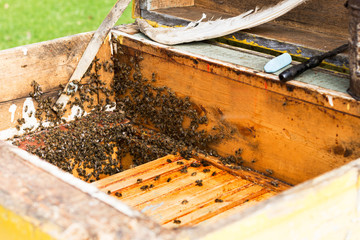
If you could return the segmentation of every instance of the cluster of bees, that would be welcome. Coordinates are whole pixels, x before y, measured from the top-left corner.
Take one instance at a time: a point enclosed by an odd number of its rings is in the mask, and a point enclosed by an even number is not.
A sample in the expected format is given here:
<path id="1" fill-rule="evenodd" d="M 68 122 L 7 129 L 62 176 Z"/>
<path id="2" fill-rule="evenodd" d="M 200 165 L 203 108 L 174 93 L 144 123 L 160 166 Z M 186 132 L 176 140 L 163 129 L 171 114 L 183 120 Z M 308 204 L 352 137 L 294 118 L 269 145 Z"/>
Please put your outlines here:
<path id="1" fill-rule="evenodd" d="M 151 79 L 147 79 L 142 76 L 139 64 L 142 59 L 140 54 L 136 54 L 126 62 L 121 62 L 117 56 L 111 57 L 112 63 L 99 61 L 95 59 L 81 81 L 75 81 L 65 94 L 71 95 L 71 99 L 68 103 L 69 107 L 56 112 L 52 110 L 56 98 L 45 97 L 40 86 L 36 82 L 32 82 L 33 90 L 30 94 L 37 104 L 37 109 L 33 114 L 41 125 L 35 131 L 30 129 L 25 136 L 13 139 L 14 145 L 20 145 L 26 143 L 26 150 L 70 173 L 86 181 L 91 182 L 102 178 L 162 157 L 168 154 L 180 154 L 184 159 L 188 159 L 197 152 L 214 156 L 218 156 L 217 152 L 209 148 L 211 144 L 219 143 L 225 136 L 221 126 L 210 133 L 201 127 L 207 124 L 208 120 L 204 111 L 199 111 L 191 101 L 189 97 L 179 97 L 170 89 L 165 86 L 155 86 L 156 74 L 152 75 Z M 75 120 L 67 123 L 65 119 L 66 111 L 75 106 L 79 107 Z M 110 83 L 101 79 L 100 70 L 114 73 L 113 79 Z M 239 162 L 240 154 L 222 159 L 225 162 Z M 131 164 L 125 164 L 124 160 L 131 158 Z M 24 121 L 19 120 L 19 128 Z M 49 123 L 48 127 L 44 127 L 45 123 Z M 118 54 L 123 52 L 118 48 Z M 56 108 L 62 109 L 62 105 Z"/>

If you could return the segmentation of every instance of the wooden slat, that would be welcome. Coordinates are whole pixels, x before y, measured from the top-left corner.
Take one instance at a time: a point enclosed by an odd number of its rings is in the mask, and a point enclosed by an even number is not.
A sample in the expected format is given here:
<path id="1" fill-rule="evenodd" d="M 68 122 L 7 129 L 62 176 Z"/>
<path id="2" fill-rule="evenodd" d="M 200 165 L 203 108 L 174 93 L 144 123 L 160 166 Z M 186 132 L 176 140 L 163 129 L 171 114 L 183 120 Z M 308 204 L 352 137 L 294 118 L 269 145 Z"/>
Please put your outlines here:
<path id="1" fill-rule="evenodd" d="M 83 33 L 76 35 L 53 40 L 0 51 L 0 58 L 2 63 L 7 63 L 0 65 L 0 82 L 1 86 L 0 93 L 0 102 L 6 101 L 18 98 L 27 97 L 31 89 L 30 83 L 35 80 L 41 85 L 44 93 L 68 81 L 81 55 L 93 33 Z"/>
<path id="2" fill-rule="evenodd" d="M 238 214 L 245 210 L 247 208 L 249 208 L 255 205 L 261 201 L 272 197 L 273 196 L 277 194 L 273 192 L 269 192 L 259 196 L 252 199 L 254 201 L 247 201 L 242 204 L 232 208 L 224 212 L 217 214 L 217 215 L 210 218 L 201 222 L 201 225 L 212 224 L 216 223 L 218 220 L 223 219 L 224 219 L 233 215 Z"/>
<path id="3" fill-rule="evenodd" d="M 178 218 L 184 226 L 190 226 L 195 225 L 201 223 L 201 222 L 228 210 L 244 203 L 247 201 L 253 201 L 253 198 L 260 196 L 268 192 L 259 186 L 254 186 L 244 189 L 239 189 L 241 190 L 238 194 L 234 195 L 226 196 L 220 199 L 225 202 L 218 203 L 214 203 L 214 200 L 211 201 L 205 204 L 198 210 L 184 216 Z M 173 222 L 168 222 L 165 226 L 173 225 Z"/>
<path id="4" fill-rule="evenodd" d="M 148 173 L 148 169 L 157 169 L 157 174 L 160 175 L 167 172 L 176 166 L 180 167 L 175 163 L 171 164 L 167 164 L 167 159 L 176 157 L 170 155 L 166 157 L 161 158 L 157 161 L 152 161 L 148 163 L 136 167 L 137 172 L 127 172 L 127 171 L 116 174 L 104 179 L 94 182 L 93 184 L 100 189 L 104 191 L 114 191 L 121 188 L 125 188 L 133 184 L 135 178 L 135 183 L 138 178 L 145 180 L 155 177 L 152 173 Z"/>
<path id="5" fill-rule="evenodd" d="M 185 184 L 176 180 L 165 186 L 162 186 L 162 192 L 159 198 L 153 198 L 149 200 L 143 201 L 136 205 L 136 209 L 141 209 L 146 214 L 148 210 L 154 218 L 160 222 L 166 223 L 179 216 L 196 211 L 204 202 L 211 201 L 221 196 L 224 190 L 227 191 L 228 189 L 246 187 L 251 186 L 248 182 L 239 180 L 224 174 L 220 172 L 219 176 L 209 179 L 203 179 L 205 178 L 196 176 L 192 177 L 186 176 L 187 183 Z M 204 181 L 204 185 L 202 187 L 196 186 L 195 180 L 200 179 Z M 165 205 L 158 209 L 147 209 L 151 206 L 156 206 L 158 205 Z M 180 204 L 185 200 L 189 202 L 186 204 Z"/>
<path id="6" fill-rule="evenodd" d="M 195 225 L 210 218 L 239 206 L 246 205 L 253 205 L 248 203 L 260 201 L 290 187 L 286 184 L 280 183 L 277 191 L 271 187 L 267 187 L 262 184 L 250 181 L 261 178 L 265 180 L 260 182 L 269 182 L 270 180 L 265 176 L 255 173 L 248 173 L 254 178 L 246 178 L 246 174 L 242 174 L 243 178 L 218 167 L 217 163 L 205 166 L 201 164 L 201 161 L 195 159 L 185 160 L 180 157 L 172 155 L 169 155 L 164 157 L 112 176 L 106 178 L 93 183 L 98 188 L 105 192 L 111 191 L 110 195 L 119 197 L 120 200 L 152 217 L 156 221 L 168 227 L 187 226 Z M 202 185 L 195 184 L 197 180 L 202 181 Z M 174 220 L 181 220 L 180 224 L 174 223 Z M 215 202 L 215 199 L 220 199 L 224 202 Z M 185 167 L 187 172 L 180 171 Z M 191 165 L 198 162 L 199 166 Z M 147 189 L 142 189 L 145 185 Z M 117 196 L 121 192 L 121 197 Z"/>
<path id="7" fill-rule="evenodd" d="M 29 97 L 25 97 L 25 98 L 14 99 L 14 100 L 3 102 L 0 103 L 0 140 L 6 140 L 6 139 L 14 136 L 15 135 L 19 135 L 23 133 L 16 130 L 18 129 L 14 128 L 18 125 L 17 119 L 19 119 L 23 118 L 25 114 L 28 116 L 29 112 L 28 112 L 23 115 L 23 108 L 26 100 L 28 105 L 31 101 L 33 103 L 36 108 L 37 105 L 38 104 Z M 59 89 L 55 89 L 54 91 L 50 91 L 44 94 L 44 97 L 56 97 Z M 11 109 L 12 111 L 12 106 L 17 108 L 13 108 L 14 112 L 10 111 Z"/>

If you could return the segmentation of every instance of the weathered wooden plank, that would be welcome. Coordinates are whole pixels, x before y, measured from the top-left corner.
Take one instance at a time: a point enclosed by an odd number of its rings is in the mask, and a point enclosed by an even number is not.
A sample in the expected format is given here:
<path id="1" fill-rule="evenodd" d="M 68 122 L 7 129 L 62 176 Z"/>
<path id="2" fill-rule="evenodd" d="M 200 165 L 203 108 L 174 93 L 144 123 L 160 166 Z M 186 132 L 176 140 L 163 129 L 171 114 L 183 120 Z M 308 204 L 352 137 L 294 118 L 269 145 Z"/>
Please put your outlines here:
<path id="1" fill-rule="evenodd" d="M 155 0 L 148 2 L 150 5 L 151 6 L 147 6 L 148 10 L 159 9 L 172 7 L 185 6 L 190 6 L 194 5 L 194 0 Z"/>
<path id="2" fill-rule="evenodd" d="M 31 82 L 35 80 L 43 87 L 43 91 L 48 91 L 53 88 L 68 81 L 79 59 L 92 35 L 92 33 L 83 33 L 76 35 L 39 43 L 14 48 L 0 51 L 0 58 L 2 63 L 0 67 L 0 82 L 1 86 L 0 95 L 0 102 L 6 101 L 18 98 L 26 97 L 31 90 Z"/>
<path id="3" fill-rule="evenodd" d="M 251 69 L 164 46 L 133 36 L 120 35 L 123 50 L 128 49 L 127 55 L 121 55 L 124 59 L 133 54 L 134 49 L 141 54 L 144 59 L 140 64 L 142 75 L 146 78 L 151 79 L 152 74 L 156 73 L 158 86 L 166 85 L 181 96 L 189 96 L 196 104 L 205 108 L 209 119 L 209 128 L 214 124 L 225 120 L 237 129 L 237 133 L 232 137 L 215 148 L 222 153 L 233 154 L 236 149 L 242 148 L 245 165 L 263 172 L 267 169 L 271 169 L 275 178 L 281 179 L 292 184 L 297 184 L 340 166 L 360 156 L 359 143 L 356 139 L 360 139 L 360 133 L 357 127 L 360 123 L 359 114 L 359 103 L 351 99 L 349 95 L 294 81 L 288 84 L 283 84 L 273 75 L 261 73 Z"/>
<path id="4" fill-rule="evenodd" d="M 0 190 L 0 208 L 12 212 L 31 224 L 37 229 L 56 239 L 82 239 L 86 238 L 109 239 L 127 238 L 132 239 L 174 239 L 172 233 L 163 229 L 156 223 L 113 198 L 106 195 L 90 185 L 58 169 L 54 166 L 41 160 L 40 159 L 4 142 L 0 142 L 0 179 L 1 183 Z M 8 223 L 12 219 L 5 219 L 1 214 L 0 222 Z"/>
<path id="5" fill-rule="evenodd" d="M 104 191 L 110 191 L 112 192 L 118 189 L 123 188 L 130 186 L 136 182 L 137 178 L 142 178 L 144 181 L 153 177 L 154 177 L 152 173 L 147 173 L 149 169 L 156 169 L 158 174 L 162 174 L 167 172 L 172 169 L 176 166 L 176 161 L 172 164 L 167 164 L 167 159 L 175 156 L 169 155 L 168 156 L 158 159 L 158 161 L 153 161 L 136 167 L 136 171 L 131 172 L 131 174 L 128 172 L 123 172 L 119 173 L 98 181 L 94 182 L 93 185 L 100 189 Z"/>
<path id="6" fill-rule="evenodd" d="M 63 72 L 61 76 L 55 73 L 58 71 L 51 68 L 58 68 L 57 64 L 66 56 L 63 55 L 71 53 L 62 50 L 72 43 L 75 49 L 71 54 L 74 61 L 82 54 L 79 48 L 82 42 L 78 38 L 83 35 L 75 35 L 75 36 L 32 45 L 28 48 L 35 52 L 36 48 L 41 54 L 42 49 L 49 47 L 55 48 L 59 52 L 53 52 L 54 55 L 50 56 L 43 53 L 42 58 L 48 58 L 51 66 L 48 72 L 43 69 L 49 66 L 43 63 L 44 59 L 38 59 L 38 66 L 33 58 L 33 63 L 37 70 L 38 78 L 33 80 L 30 69 L 19 73 L 22 78 L 18 78 L 14 76 L 14 83 L 18 86 L 9 92 L 5 92 L 8 85 L 4 83 L 5 89 L 0 89 L 0 92 L 4 91 L 4 95 L 0 95 L 4 97 L 7 93 L 10 100 L 0 101 L 0 139 L 4 140 L 15 135 L 22 135 L 23 131 L 16 131 L 17 119 L 24 118 L 26 122 L 23 126 L 28 127 L 34 126 L 39 123 L 35 116 L 35 111 L 37 104 L 28 94 L 34 90 L 30 83 L 35 80 L 40 84 L 44 93 L 43 97 L 50 97 L 55 100 L 60 89 L 59 84 L 68 82 L 67 81 Z M 99 50 L 96 56 L 100 63 L 107 62 L 111 63 L 111 49 L 108 38 Z M 106 83 L 105 87 L 109 87 L 113 78 L 114 72 L 104 70 L 102 67 L 98 72 L 100 80 Z M 68 105 L 67 110 L 63 117 L 69 120 L 75 115 L 77 110 L 71 110 Z M 10 67 L 5 71 L 5 75 L 10 74 L 15 74 L 14 69 Z M 15 57 L 13 58 L 5 58 L 5 60 L 9 60 L 3 67 L 16 61 Z M 82 82 L 87 82 L 89 77 L 82 78 Z M 100 93 L 100 97 L 105 99 L 105 94 Z M 79 97 L 77 92 L 71 99 Z M 3 57 L 0 50 L 0 59 Z M 25 111 L 26 104 L 29 110 Z M 9 49 L 9 51 L 15 51 L 16 49 Z M 113 96 L 108 98 L 113 101 Z M 97 99 L 95 99 L 94 104 L 97 104 Z M 6 77 L 0 81 L 6 80 Z M 24 60 L 20 58 L 20 62 Z M 49 80 L 51 73 L 53 74 Z M 32 111 L 32 116 L 29 115 Z M 53 60 L 59 58 L 60 60 Z"/>
<path id="7" fill-rule="evenodd" d="M 252 199 L 254 201 L 247 201 L 239 205 L 221 213 L 217 214 L 217 215 L 205 220 L 200 223 L 200 226 L 208 224 L 213 224 L 220 220 L 220 219 L 224 219 L 228 218 L 233 215 L 237 215 L 242 212 L 242 211 L 255 205 L 261 201 L 262 201 L 271 197 L 275 195 L 275 193 L 273 192 L 268 192 L 264 194 L 256 197 Z"/>
<path id="8" fill-rule="evenodd" d="M 186 196 L 191 196 L 191 192 L 195 196 L 196 194 L 204 191 L 208 191 L 211 187 L 215 187 L 216 184 L 205 184 L 212 179 L 216 180 L 217 184 L 221 185 L 223 181 L 228 181 L 236 179 L 232 176 L 227 176 L 229 175 L 224 172 L 217 173 L 220 175 L 213 178 L 211 176 L 211 172 L 217 168 L 212 168 L 209 173 L 206 174 L 201 172 L 201 169 L 196 169 L 196 176 L 190 176 L 193 172 L 191 168 L 189 168 L 188 173 L 184 174 L 180 172 L 181 168 L 174 172 L 170 172 L 161 175 L 161 181 L 154 183 L 154 188 L 147 192 L 141 191 L 140 188 L 129 189 L 133 191 L 131 191 L 128 197 L 123 198 L 122 200 L 140 210 L 141 210 L 151 205 L 161 204 L 161 202 L 165 202 L 167 206 L 163 208 L 170 208 L 175 205 L 179 204 L 179 200 Z M 196 186 L 195 181 L 197 180 L 202 180 L 204 183 L 204 187 Z M 154 196 L 154 189 L 156 193 L 156 199 Z M 147 184 L 145 182 L 139 186 Z M 171 210 L 176 212 L 176 209 Z M 171 181 L 167 182 L 169 178 Z M 155 173 L 154 176 L 158 176 Z M 184 191 L 183 196 L 182 194 L 183 190 Z M 176 200 L 176 203 L 172 202 Z"/>
<path id="9" fill-rule="evenodd" d="M 198 210 L 197 208 L 203 203 L 208 201 L 212 201 L 221 195 L 223 190 L 235 186 L 240 186 L 251 185 L 247 182 L 228 175 L 224 172 L 220 172 L 213 178 L 209 179 L 205 179 L 206 175 L 199 173 L 199 175 L 188 177 L 184 180 L 188 180 L 186 188 L 184 188 L 183 178 L 179 179 L 177 178 L 168 183 L 161 193 L 162 198 L 157 198 L 147 199 L 136 205 L 136 208 L 141 210 L 146 214 L 148 210 L 153 217 L 160 222 L 166 223 L 179 216 L 179 214 L 184 214 Z M 204 181 L 204 185 L 200 187 L 194 184 L 197 179 L 200 179 Z M 163 205 L 160 209 L 150 209 L 149 206 L 156 206 L 160 204 Z M 186 199 L 187 204 L 180 204 Z M 171 191 L 166 192 L 165 188 L 171 190 Z"/>
<path id="10" fill-rule="evenodd" d="M 218 214 L 225 212 L 248 201 L 252 202 L 254 198 L 261 196 L 269 191 L 259 186 L 251 186 L 244 189 L 240 188 L 240 190 L 237 194 L 226 196 L 226 194 L 220 199 L 224 202 L 216 203 L 215 204 L 213 199 L 206 203 L 197 207 L 201 207 L 193 212 L 180 217 L 181 221 L 184 226 L 193 226 L 202 222 L 203 221 L 215 216 Z M 169 226 L 170 222 L 163 225 L 165 226 Z"/>

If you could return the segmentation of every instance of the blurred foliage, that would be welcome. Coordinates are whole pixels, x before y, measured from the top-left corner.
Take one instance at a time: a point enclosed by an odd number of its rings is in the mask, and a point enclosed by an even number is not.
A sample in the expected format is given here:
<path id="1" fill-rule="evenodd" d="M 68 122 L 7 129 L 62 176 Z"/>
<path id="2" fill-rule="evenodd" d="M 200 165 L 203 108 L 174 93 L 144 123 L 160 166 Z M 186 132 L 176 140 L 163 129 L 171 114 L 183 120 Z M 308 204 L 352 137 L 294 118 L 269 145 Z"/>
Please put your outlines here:
<path id="1" fill-rule="evenodd" d="M 0 0 L 0 49 L 5 49 L 27 44 L 44 41 L 83 32 L 92 31 L 97 29 L 112 7 L 116 2 L 116 0 L 88 0 L 84 1 L 70 0 Z M 132 4 L 130 4 L 124 12 L 117 25 L 126 23 L 130 23 L 134 21 L 131 17 Z"/>

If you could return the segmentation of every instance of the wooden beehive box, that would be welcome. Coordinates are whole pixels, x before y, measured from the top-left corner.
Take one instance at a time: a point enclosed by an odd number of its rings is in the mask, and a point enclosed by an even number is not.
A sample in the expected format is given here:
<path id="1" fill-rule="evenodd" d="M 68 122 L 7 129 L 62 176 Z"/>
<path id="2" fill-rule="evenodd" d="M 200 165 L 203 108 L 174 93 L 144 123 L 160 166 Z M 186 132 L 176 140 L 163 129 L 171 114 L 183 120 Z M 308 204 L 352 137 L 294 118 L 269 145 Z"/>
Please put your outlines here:
<path id="1" fill-rule="evenodd" d="M 110 239 L 243 239 L 340 238 L 357 239 L 359 235 L 359 182 L 360 156 L 359 103 L 346 93 L 349 83 L 349 75 L 322 69 L 310 70 L 294 81 L 282 84 L 276 75 L 263 73 L 262 68 L 271 57 L 251 50 L 266 49 L 268 54 L 288 50 L 301 59 L 343 43 L 347 38 L 346 24 L 347 14 L 341 3 L 334 1 L 310 1 L 277 21 L 212 42 L 193 43 L 169 47 L 150 41 L 142 34 L 124 27 L 114 28 L 97 55 L 100 62 L 116 60 L 125 64 L 141 57 L 137 63 L 143 77 L 150 79 L 155 75 L 157 79 L 153 86 L 166 86 L 180 96 L 189 96 L 196 106 L 207 114 L 209 125 L 226 122 L 233 134 L 212 148 L 226 156 L 241 148 L 244 167 L 256 171 L 232 170 L 219 164 L 217 159 L 201 156 L 188 162 L 176 156 L 170 155 L 89 184 L 18 148 L 2 142 L 0 148 L 0 238 L 9 239 Z M 17 133 L 15 120 L 24 116 L 24 107 L 29 101 L 30 83 L 36 79 L 48 96 L 55 95 L 59 84 L 67 82 L 92 33 L 85 33 L 45 42 L 1 51 L 0 137 L 3 141 Z M 239 13 L 252 6 L 247 3 L 232 1 L 134 1 L 134 15 L 164 24 L 185 24 L 188 20 L 197 20 L 204 11 L 210 16 L 226 17 Z M 326 66 L 346 73 L 347 54 L 327 61 Z M 102 80 L 110 82 L 116 72 L 101 72 Z M 192 163 L 206 159 L 210 166 L 190 167 Z M 248 49 L 221 44 L 230 40 Z M 275 1 L 256 1 L 254 5 L 266 5 Z M 176 224 L 174 220 L 181 220 L 180 228 L 172 229 Z M 189 164 L 186 173 L 179 171 Z M 209 169 L 210 174 L 202 170 Z M 147 186 L 144 192 L 141 186 Z"/>

